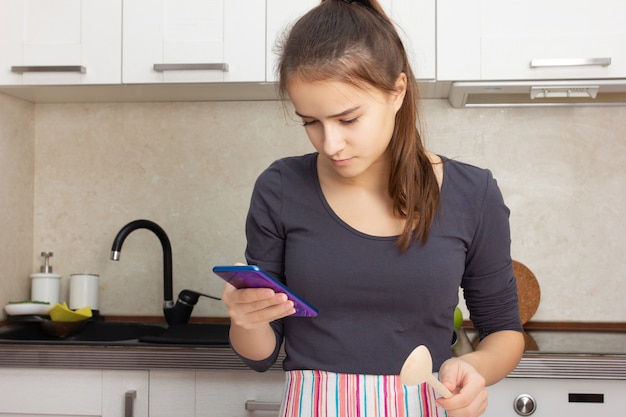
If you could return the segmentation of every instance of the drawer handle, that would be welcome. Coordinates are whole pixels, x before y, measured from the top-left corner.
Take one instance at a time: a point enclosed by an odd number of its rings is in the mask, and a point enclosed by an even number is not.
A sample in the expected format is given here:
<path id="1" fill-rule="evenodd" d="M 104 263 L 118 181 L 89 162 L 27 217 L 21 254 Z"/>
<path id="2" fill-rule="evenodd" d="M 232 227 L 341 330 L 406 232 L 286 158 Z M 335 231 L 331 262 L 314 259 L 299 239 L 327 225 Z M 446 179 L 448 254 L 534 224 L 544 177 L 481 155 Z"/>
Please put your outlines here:
<path id="1" fill-rule="evenodd" d="M 137 393 L 136 395 L 136 390 L 130 390 L 125 393 L 125 410 L 124 417 L 133 417 L 134 415 L 134 400 L 136 399 Z"/>
<path id="2" fill-rule="evenodd" d="M 229 72 L 229 65 L 226 63 L 181 63 L 179 64 L 154 64 L 153 69 L 157 72 L 171 71 L 190 70 L 217 70 L 225 72 Z"/>
<path id="3" fill-rule="evenodd" d="M 252 400 L 247 400 L 245 403 L 245 410 L 250 411 L 280 411 L 281 403 L 273 402 L 267 402 Z"/>
<path id="4" fill-rule="evenodd" d="M 534 59 L 530 61 L 530 68 L 551 67 L 579 66 L 609 66 L 611 63 L 611 57 L 605 58 L 584 58 L 562 59 Z"/>
<path id="5" fill-rule="evenodd" d="M 57 66 L 11 66 L 11 72 L 21 74 L 25 73 L 44 72 L 75 72 L 83 74 L 87 73 L 86 72 L 86 67 L 78 65 L 74 66 L 66 66 L 61 65 Z"/>

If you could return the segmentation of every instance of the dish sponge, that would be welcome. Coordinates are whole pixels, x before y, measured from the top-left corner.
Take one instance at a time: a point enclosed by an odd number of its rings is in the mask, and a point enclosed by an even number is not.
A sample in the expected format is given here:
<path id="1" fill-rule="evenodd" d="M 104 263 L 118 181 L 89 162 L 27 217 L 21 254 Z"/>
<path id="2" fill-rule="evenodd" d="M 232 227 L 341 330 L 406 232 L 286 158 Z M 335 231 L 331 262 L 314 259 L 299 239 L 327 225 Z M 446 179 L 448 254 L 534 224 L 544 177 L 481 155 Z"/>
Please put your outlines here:
<path id="1" fill-rule="evenodd" d="M 92 312 L 90 307 L 84 307 L 75 311 L 69 309 L 65 302 L 62 304 L 57 304 L 50 309 L 49 314 L 52 321 L 65 322 L 73 322 L 82 321 L 88 319 L 92 317 Z"/>

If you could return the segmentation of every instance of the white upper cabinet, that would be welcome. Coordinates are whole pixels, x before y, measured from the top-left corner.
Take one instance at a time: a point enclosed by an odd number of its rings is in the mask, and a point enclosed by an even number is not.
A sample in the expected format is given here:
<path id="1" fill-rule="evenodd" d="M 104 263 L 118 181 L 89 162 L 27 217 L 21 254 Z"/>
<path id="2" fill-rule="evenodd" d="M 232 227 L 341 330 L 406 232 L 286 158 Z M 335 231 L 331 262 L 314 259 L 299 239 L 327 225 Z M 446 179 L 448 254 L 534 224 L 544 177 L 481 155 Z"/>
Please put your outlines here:
<path id="1" fill-rule="evenodd" d="M 15 85 L 106 84 L 121 82 L 121 0 L 0 0 L 0 85 Z"/>
<path id="2" fill-rule="evenodd" d="M 392 20 L 397 24 L 399 33 L 407 50 L 414 70 L 418 79 L 425 80 L 433 80 L 435 76 L 435 39 L 436 31 L 435 0 L 381 0 L 380 3 Z M 320 3 L 319 0 L 267 0 L 267 82 L 276 82 L 276 65 L 277 57 L 275 53 L 276 43 L 295 20 L 312 8 Z"/>
<path id="3" fill-rule="evenodd" d="M 399 32 L 411 61 L 412 67 L 418 80 L 434 80 L 436 75 L 436 0 L 386 0 L 381 2 L 392 18 L 399 28 Z"/>
<path id="4" fill-rule="evenodd" d="M 267 0 L 267 21 L 266 54 L 266 80 L 269 82 L 277 82 L 277 63 L 278 57 L 276 49 L 282 36 L 284 36 L 294 22 L 309 10 L 319 4 L 320 0 Z"/>
<path id="5" fill-rule="evenodd" d="M 573 1 L 551 0 L 502 1 L 497 0 L 437 0 L 437 80 L 500 80 L 621 78 L 626 77 L 626 26 L 623 19 L 626 15 L 626 3 L 622 0 Z"/>
<path id="6" fill-rule="evenodd" d="M 124 0 L 123 5 L 124 20 L 123 25 L 123 83 L 186 83 L 209 82 L 265 82 L 265 2 L 257 0 Z"/>

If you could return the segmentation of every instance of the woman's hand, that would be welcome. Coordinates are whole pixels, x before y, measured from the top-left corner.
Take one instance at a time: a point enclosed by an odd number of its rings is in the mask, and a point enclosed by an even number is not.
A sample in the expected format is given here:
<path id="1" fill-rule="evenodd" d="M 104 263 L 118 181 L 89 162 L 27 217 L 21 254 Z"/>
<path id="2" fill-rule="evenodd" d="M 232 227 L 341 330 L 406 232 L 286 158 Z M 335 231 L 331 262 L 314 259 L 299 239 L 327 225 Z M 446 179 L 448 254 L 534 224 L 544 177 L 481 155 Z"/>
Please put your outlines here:
<path id="1" fill-rule="evenodd" d="M 517 366 L 523 353 L 524 347 L 524 338 L 522 332 L 507 330 L 492 333 L 484 338 L 478 345 L 475 351 L 463 355 L 457 358 L 451 358 L 444 362 L 440 368 L 440 381 L 455 394 L 449 399 L 441 398 L 437 400 L 440 405 L 445 408 L 448 413 L 449 417 L 476 417 L 484 412 L 487 406 L 488 393 L 485 386 L 494 384 L 506 376 Z"/>
<path id="2" fill-rule="evenodd" d="M 274 292 L 272 289 L 264 288 L 253 288 L 237 289 L 226 282 L 222 297 L 222 301 L 226 304 L 228 313 L 231 319 L 231 323 L 242 328 L 250 330 L 266 325 L 272 321 L 288 316 L 295 313 L 294 303 L 288 299 L 286 294 Z"/>
<path id="3" fill-rule="evenodd" d="M 233 348 L 241 355 L 252 360 L 264 360 L 272 354 L 276 346 L 276 338 L 269 322 L 273 321 L 295 313 L 295 309 L 292 301 L 288 300 L 286 294 L 274 292 L 271 288 L 250 288 L 238 289 L 226 282 L 222 296 L 222 300 L 225 304 L 231 321 L 230 328 L 230 341 Z"/>
<path id="4" fill-rule="evenodd" d="M 437 401 L 447 412 L 449 417 L 477 417 L 485 412 L 488 402 L 488 393 L 486 389 L 485 380 L 472 364 L 460 358 L 451 358 L 444 362 L 440 368 L 439 375 L 441 381 L 453 394 L 452 398 L 445 399 L 440 397 Z"/>

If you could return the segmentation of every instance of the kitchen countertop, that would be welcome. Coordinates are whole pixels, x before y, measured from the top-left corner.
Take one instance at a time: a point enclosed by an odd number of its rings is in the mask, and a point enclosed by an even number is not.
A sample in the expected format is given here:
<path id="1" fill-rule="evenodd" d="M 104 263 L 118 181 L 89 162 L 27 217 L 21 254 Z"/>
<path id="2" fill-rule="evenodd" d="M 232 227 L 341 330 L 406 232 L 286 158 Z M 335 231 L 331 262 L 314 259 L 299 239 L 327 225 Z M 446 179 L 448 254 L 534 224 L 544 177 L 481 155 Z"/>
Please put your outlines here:
<path id="1" fill-rule="evenodd" d="M 149 369 L 192 370 L 249 370 L 230 348 L 177 347 L 163 346 L 156 347 L 143 345 L 129 346 L 112 346 L 74 345 L 70 346 L 58 345 L 32 345 L 4 344 L 0 347 L 0 367 L 50 368 L 136 370 Z M 281 370 L 279 360 L 270 370 Z"/>
<path id="2" fill-rule="evenodd" d="M 84 369 L 131 370 L 156 369 L 183 370 L 249 370 L 230 348 L 177 347 L 163 346 L 156 347 L 143 345 L 131 346 L 95 346 L 33 345 L 3 344 L 0 348 L 0 367 Z M 509 377 L 563 378 L 612 379 L 626 380 L 626 355 L 550 354 L 527 353 Z M 281 358 L 269 371 L 281 371 Z"/>
<path id="3" fill-rule="evenodd" d="M 176 370 L 250 370 L 229 347 L 207 347 L 191 345 L 156 345 L 148 343 L 128 343 L 120 345 L 95 344 L 91 345 L 38 344 L 10 343 L 5 342 L 0 345 L 0 367 L 129 370 L 161 369 Z M 602 341 L 610 340 L 618 346 L 626 346 L 626 332 L 622 331 L 599 332 L 595 331 L 562 332 L 552 331 L 542 333 L 528 332 L 540 341 L 540 345 L 551 346 L 547 349 L 528 350 L 510 377 L 613 379 L 626 380 L 626 352 L 614 349 L 604 351 L 600 348 L 596 351 L 577 351 L 571 340 L 579 340 L 583 347 L 586 340 L 595 339 Z M 565 338 L 570 346 L 565 350 L 556 349 L 548 344 L 549 340 L 559 340 Z M 461 338 L 457 349 L 465 350 L 469 340 Z M 281 371 L 282 356 L 269 371 Z M 471 338 L 472 330 L 468 329 Z"/>
<path id="4" fill-rule="evenodd" d="M 214 369 L 219 370 L 250 370 L 229 346 L 205 346 L 190 344 L 178 344 L 144 343 L 133 340 L 117 342 L 92 342 L 84 343 L 72 341 L 65 343 L 59 340 L 50 342 L 37 342 L 2 340 L 0 344 L 0 367 L 41 368 L 129 370 L 158 369 L 183 370 L 187 369 L 202 370 Z M 123 317 L 107 316 L 100 318 L 105 321 L 120 322 L 155 323 L 165 325 L 160 317 Z M 202 318 L 189 321 L 192 323 L 208 323 L 227 324 L 228 320 L 224 318 Z M 279 360 L 272 370 L 281 370 L 282 360 Z M 1 324 L 10 325 L 14 323 L 9 321 Z"/>

